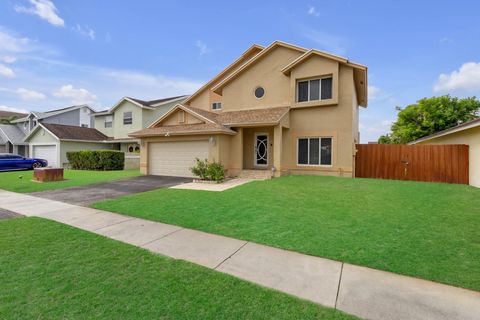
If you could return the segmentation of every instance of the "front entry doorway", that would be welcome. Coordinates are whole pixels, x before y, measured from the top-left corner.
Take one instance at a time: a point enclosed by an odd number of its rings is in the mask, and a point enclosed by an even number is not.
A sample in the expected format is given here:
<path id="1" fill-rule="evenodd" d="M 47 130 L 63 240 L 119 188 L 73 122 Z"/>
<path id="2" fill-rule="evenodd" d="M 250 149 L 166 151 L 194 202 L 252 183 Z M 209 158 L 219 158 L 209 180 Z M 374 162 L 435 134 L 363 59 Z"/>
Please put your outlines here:
<path id="1" fill-rule="evenodd" d="M 268 166 L 268 134 L 264 133 L 256 133 L 255 136 L 254 155 L 255 153 L 254 164 L 255 166 L 264 167 Z"/>

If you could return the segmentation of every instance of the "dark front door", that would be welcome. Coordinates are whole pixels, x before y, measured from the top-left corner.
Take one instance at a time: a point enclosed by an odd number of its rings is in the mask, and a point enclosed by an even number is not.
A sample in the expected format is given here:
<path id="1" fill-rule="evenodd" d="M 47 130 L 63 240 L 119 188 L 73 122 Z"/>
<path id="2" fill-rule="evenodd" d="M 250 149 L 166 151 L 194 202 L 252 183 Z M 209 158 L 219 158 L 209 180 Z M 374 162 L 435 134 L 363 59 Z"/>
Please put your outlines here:
<path id="1" fill-rule="evenodd" d="M 268 164 L 268 135 L 264 134 L 258 134 L 258 132 L 255 136 L 255 163 L 253 163 L 257 166 L 267 166 Z"/>

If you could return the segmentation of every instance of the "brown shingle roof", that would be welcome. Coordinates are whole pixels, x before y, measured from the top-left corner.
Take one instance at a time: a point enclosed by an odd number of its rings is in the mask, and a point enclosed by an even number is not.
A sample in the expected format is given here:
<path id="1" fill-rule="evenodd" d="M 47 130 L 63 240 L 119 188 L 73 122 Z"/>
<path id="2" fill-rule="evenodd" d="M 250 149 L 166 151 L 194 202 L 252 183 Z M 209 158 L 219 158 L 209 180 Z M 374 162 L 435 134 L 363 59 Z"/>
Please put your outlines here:
<path id="1" fill-rule="evenodd" d="M 218 124 L 208 123 L 203 124 L 188 124 L 182 125 L 151 128 L 144 129 L 130 134 L 128 136 L 135 137 L 161 136 L 170 135 L 199 134 L 217 133 L 234 134 L 237 132 Z"/>
<path id="2" fill-rule="evenodd" d="M 253 110 L 233 111 L 229 112 L 225 112 L 218 114 L 217 120 L 224 125 L 258 124 L 263 124 L 278 123 L 282 118 L 288 111 L 290 107 L 276 107 L 278 108 L 257 109 Z"/>
<path id="3" fill-rule="evenodd" d="M 8 119 L 13 117 L 18 118 L 26 117 L 29 114 L 19 113 L 15 112 L 7 111 L 0 110 L 0 119 Z"/>
<path id="4" fill-rule="evenodd" d="M 216 113 L 190 106 L 180 105 L 181 107 L 194 113 L 210 121 L 203 124 L 190 124 L 149 128 L 129 134 L 132 137 L 139 137 L 163 135 L 168 134 L 172 135 L 179 134 L 186 134 L 195 133 L 199 134 L 208 133 L 220 133 L 233 134 L 237 133 L 229 128 L 231 126 L 238 126 L 248 124 L 277 124 L 288 111 L 290 107 L 284 107 L 261 109 L 236 111 Z"/>
<path id="5" fill-rule="evenodd" d="M 75 126 L 64 125 L 54 124 L 42 123 L 43 126 L 61 140 L 73 140 L 96 141 L 104 141 L 109 139 L 108 137 L 96 129 L 92 128 L 87 128 Z"/>
<path id="6" fill-rule="evenodd" d="M 247 124 L 263 124 L 278 123 L 281 119 L 288 111 L 290 107 L 281 107 L 249 110 L 231 111 L 227 112 L 215 113 L 189 106 L 182 106 L 216 123 L 229 126 Z"/>

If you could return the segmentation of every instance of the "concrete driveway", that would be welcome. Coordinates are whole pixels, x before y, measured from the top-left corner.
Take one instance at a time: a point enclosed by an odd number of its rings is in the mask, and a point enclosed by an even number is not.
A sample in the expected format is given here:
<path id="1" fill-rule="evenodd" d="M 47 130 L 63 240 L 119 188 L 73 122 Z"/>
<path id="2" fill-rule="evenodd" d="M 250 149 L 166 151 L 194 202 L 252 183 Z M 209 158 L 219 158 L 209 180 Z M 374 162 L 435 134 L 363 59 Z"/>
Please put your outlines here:
<path id="1" fill-rule="evenodd" d="M 108 182 L 68 188 L 30 193 L 31 195 L 48 199 L 55 200 L 77 205 L 86 206 L 98 201 L 120 197 L 125 195 L 149 191 L 160 188 L 166 188 L 184 183 L 191 182 L 191 178 L 172 177 L 164 176 L 140 176 L 132 178 Z"/>
<path id="2" fill-rule="evenodd" d="M 18 217 L 22 216 L 18 214 L 8 210 L 2 209 L 0 207 L 0 220 L 4 219 L 8 219 Z"/>

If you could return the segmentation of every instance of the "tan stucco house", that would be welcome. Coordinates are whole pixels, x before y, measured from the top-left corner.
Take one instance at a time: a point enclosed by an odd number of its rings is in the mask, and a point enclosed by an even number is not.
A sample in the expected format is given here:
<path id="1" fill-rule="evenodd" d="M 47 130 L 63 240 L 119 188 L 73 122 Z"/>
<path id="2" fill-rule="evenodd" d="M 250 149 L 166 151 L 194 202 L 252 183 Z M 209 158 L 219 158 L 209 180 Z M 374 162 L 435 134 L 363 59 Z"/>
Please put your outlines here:
<path id="1" fill-rule="evenodd" d="M 141 140 L 140 169 L 145 174 L 184 176 L 191 176 L 190 169 L 196 157 L 222 163 L 228 171 L 229 176 L 248 174 L 252 171 L 278 176 L 285 174 L 308 173 L 329 175 L 352 176 L 354 169 L 355 145 L 359 141 L 358 122 L 359 106 L 367 107 L 367 67 L 350 61 L 342 57 L 313 49 L 308 49 L 277 41 L 266 47 L 253 45 L 236 60 L 184 101 L 176 105 L 147 128 L 130 134 L 130 136 Z"/>
<path id="2" fill-rule="evenodd" d="M 454 127 L 422 138 L 412 142 L 409 144 L 463 144 L 469 146 L 469 184 L 476 187 L 480 187 L 480 118 L 472 121 L 466 122 Z"/>

